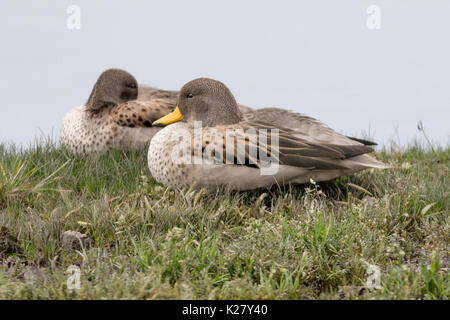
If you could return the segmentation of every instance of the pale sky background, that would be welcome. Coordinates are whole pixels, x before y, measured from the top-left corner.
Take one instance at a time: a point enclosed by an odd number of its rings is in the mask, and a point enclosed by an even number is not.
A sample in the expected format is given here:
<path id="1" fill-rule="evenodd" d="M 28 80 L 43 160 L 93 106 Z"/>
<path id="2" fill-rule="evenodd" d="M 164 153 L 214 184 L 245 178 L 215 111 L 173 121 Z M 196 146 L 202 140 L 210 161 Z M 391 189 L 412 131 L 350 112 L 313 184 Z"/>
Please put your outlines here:
<path id="1" fill-rule="evenodd" d="M 255 107 L 277 106 L 308 114 L 319 119 L 339 132 L 360 136 L 368 131 L 379 144 L 386 144 L 393 138 L 404 145 L 418 136 L 417 123 L 421 119 L 428 135 L 433 141 L 445 147 L 450 141 L 450 0 L 368 0 L 254 1 L 229 0 L 99 1 L 46 1 L 2 0 L 0 4 L 1 68 L 0 85 L 3 102 L 0 107 L 0 141 L 12 141 L 25 145 L 43 134 L 58 137 L 60 124 L 66 112 L 87 100 L 93 85 L 101 72 L 112 67 L 125 69 L 135 76 L 139 83 L 177 90 L 186 82 L 197 77 L 211 77 L 226 83 L 240 103 Z M 366 8 L 373 3 L 381 8 L 381 30 L 369 30 L 366 25 L 367 17 Z M 81 8 L 81 30 L 68 30 L 66 8 L 73 4 Z"/>

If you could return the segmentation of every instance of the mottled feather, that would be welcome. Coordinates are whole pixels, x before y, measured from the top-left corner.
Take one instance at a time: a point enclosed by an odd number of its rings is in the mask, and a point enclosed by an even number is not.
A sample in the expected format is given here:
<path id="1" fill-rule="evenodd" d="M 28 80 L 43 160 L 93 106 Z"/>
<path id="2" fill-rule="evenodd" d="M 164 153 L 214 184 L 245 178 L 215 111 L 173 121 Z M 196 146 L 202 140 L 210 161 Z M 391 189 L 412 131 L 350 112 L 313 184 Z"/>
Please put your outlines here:
<path id="1" fill-rule="evenodd" d="M 154 99 L 150 101 L 130 101 L 116 106 L 112 108 L 110 113 L 115 122 L 119 125 L 133 128 L 136 127 L 152 127 L 152 122 L 168 113 L 173 109 L 174 105 L 168 101 L 163 99 Z"/>

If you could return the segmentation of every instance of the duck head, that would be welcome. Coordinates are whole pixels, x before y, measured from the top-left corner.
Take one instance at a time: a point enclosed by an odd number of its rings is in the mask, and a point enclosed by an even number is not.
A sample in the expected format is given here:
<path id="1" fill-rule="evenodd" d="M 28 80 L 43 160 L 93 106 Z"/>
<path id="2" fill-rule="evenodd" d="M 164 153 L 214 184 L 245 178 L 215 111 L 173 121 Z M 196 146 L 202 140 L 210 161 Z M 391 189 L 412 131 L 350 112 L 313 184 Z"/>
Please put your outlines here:
<path id="1" fill-rule="evenodd" d="M 109 69 L 102 73 L 95 84 L 90 96 L 85 106 L 91 111 L 95 113 L 107 106 L 120 104 L 121 103 L 136 99 L 138 95 L 138 85 L 136 79 L 126 71 L 118 69 Z"/>
<path id="2" fill-rule="evenodd" d="M 241 114 L 236 101 L 232 93 L 223 83 L 216 80 L 205 78 L 199 78 L 189 82 L 184 85 L 178 95 L 177 106 L 173 112 L 152 123 L 156 126 L 164 126 L 175 122 L 182 121 L 190 123 L 196 121 L 202 121 L 202 126 L 207 127 L 219 125 L 235 124 L 241 121 Z"/>

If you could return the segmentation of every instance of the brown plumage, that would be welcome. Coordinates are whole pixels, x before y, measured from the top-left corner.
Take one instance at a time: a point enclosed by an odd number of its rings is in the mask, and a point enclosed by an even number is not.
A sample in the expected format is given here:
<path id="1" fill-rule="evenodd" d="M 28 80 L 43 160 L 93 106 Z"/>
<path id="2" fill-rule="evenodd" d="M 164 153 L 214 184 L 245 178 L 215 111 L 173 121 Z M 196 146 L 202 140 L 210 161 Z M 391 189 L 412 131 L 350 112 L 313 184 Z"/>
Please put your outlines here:
<path id="1" fill-rule="evenodd" d="M 88 110 L 92 112 L 97 112 L 102 109 L 111 105 L 116 105 L 127 101 L 134 100 L 138 97 L 137 81 L 133 76 L 124 70 L 116 69 L 109 69 L 102 73 L 95 84 L 88 100 L 85 105 Z"/>
<path id="2" fill-rule="evenodd" d="M 178 91 L 172 91 L 159 89 L 154 87 L 144 86 L 139 86 L 138 96 L 138 100 L 147 100 L 145 101 L 157 99 L 165 100 L 166 102 L 176 104 L 176 102 L 178 95 Z"/>
<path id="3" fill-rule="evenodd" d="M 154 99 L 147 101 L 130 101 L 116 106 L 112 108 L 110 113 L 115 122 L 119 125 L 133 128 L 136 127 L 152 127 L 152 122 L 172 111 L 173 107 L 173 104 L 166 100 L 160 99 Z"/>

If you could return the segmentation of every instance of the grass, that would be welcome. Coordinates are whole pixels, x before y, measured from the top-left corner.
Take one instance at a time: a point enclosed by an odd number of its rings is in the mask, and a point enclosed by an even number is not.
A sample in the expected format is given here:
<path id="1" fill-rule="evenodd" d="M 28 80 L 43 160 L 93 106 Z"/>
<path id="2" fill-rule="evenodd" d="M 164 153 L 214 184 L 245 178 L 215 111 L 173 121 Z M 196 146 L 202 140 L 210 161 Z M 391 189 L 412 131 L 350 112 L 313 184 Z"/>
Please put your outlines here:
<path id="1" fill-rule="evenodd" d="M 448 272 L 450 251 L 450 148 L 436 148 L 428 151 L 417 143 L 399 152 L 385 148 L 375 156 L 397 168 L 389 170 L 369 170 L 325 184 L 314 184 L 237 193 L 220 193 L 209 195 L 202 191 L 173 191 L 155 182 L 149 176 L 145 152 L 115 153 L 98 157 L 74 157 L 64 149 L 47 142 L 24 150 L 0 144 L 0 224 L 3 234 L 0 244 L 0 299 L 314 299 L 450 299 L 450 277 Z M 65 230 L 74 230 L 88 235 L 95 243 L 91 248 L 74 251 L 63 250 L 60 239 Z M 72 265 L 80 266 L 81 283 L 79 291 L 67 288 L 68 269 Z M 379 267 L 380 282 L 378 290 L 366 288 L 369 264 Z"/>

